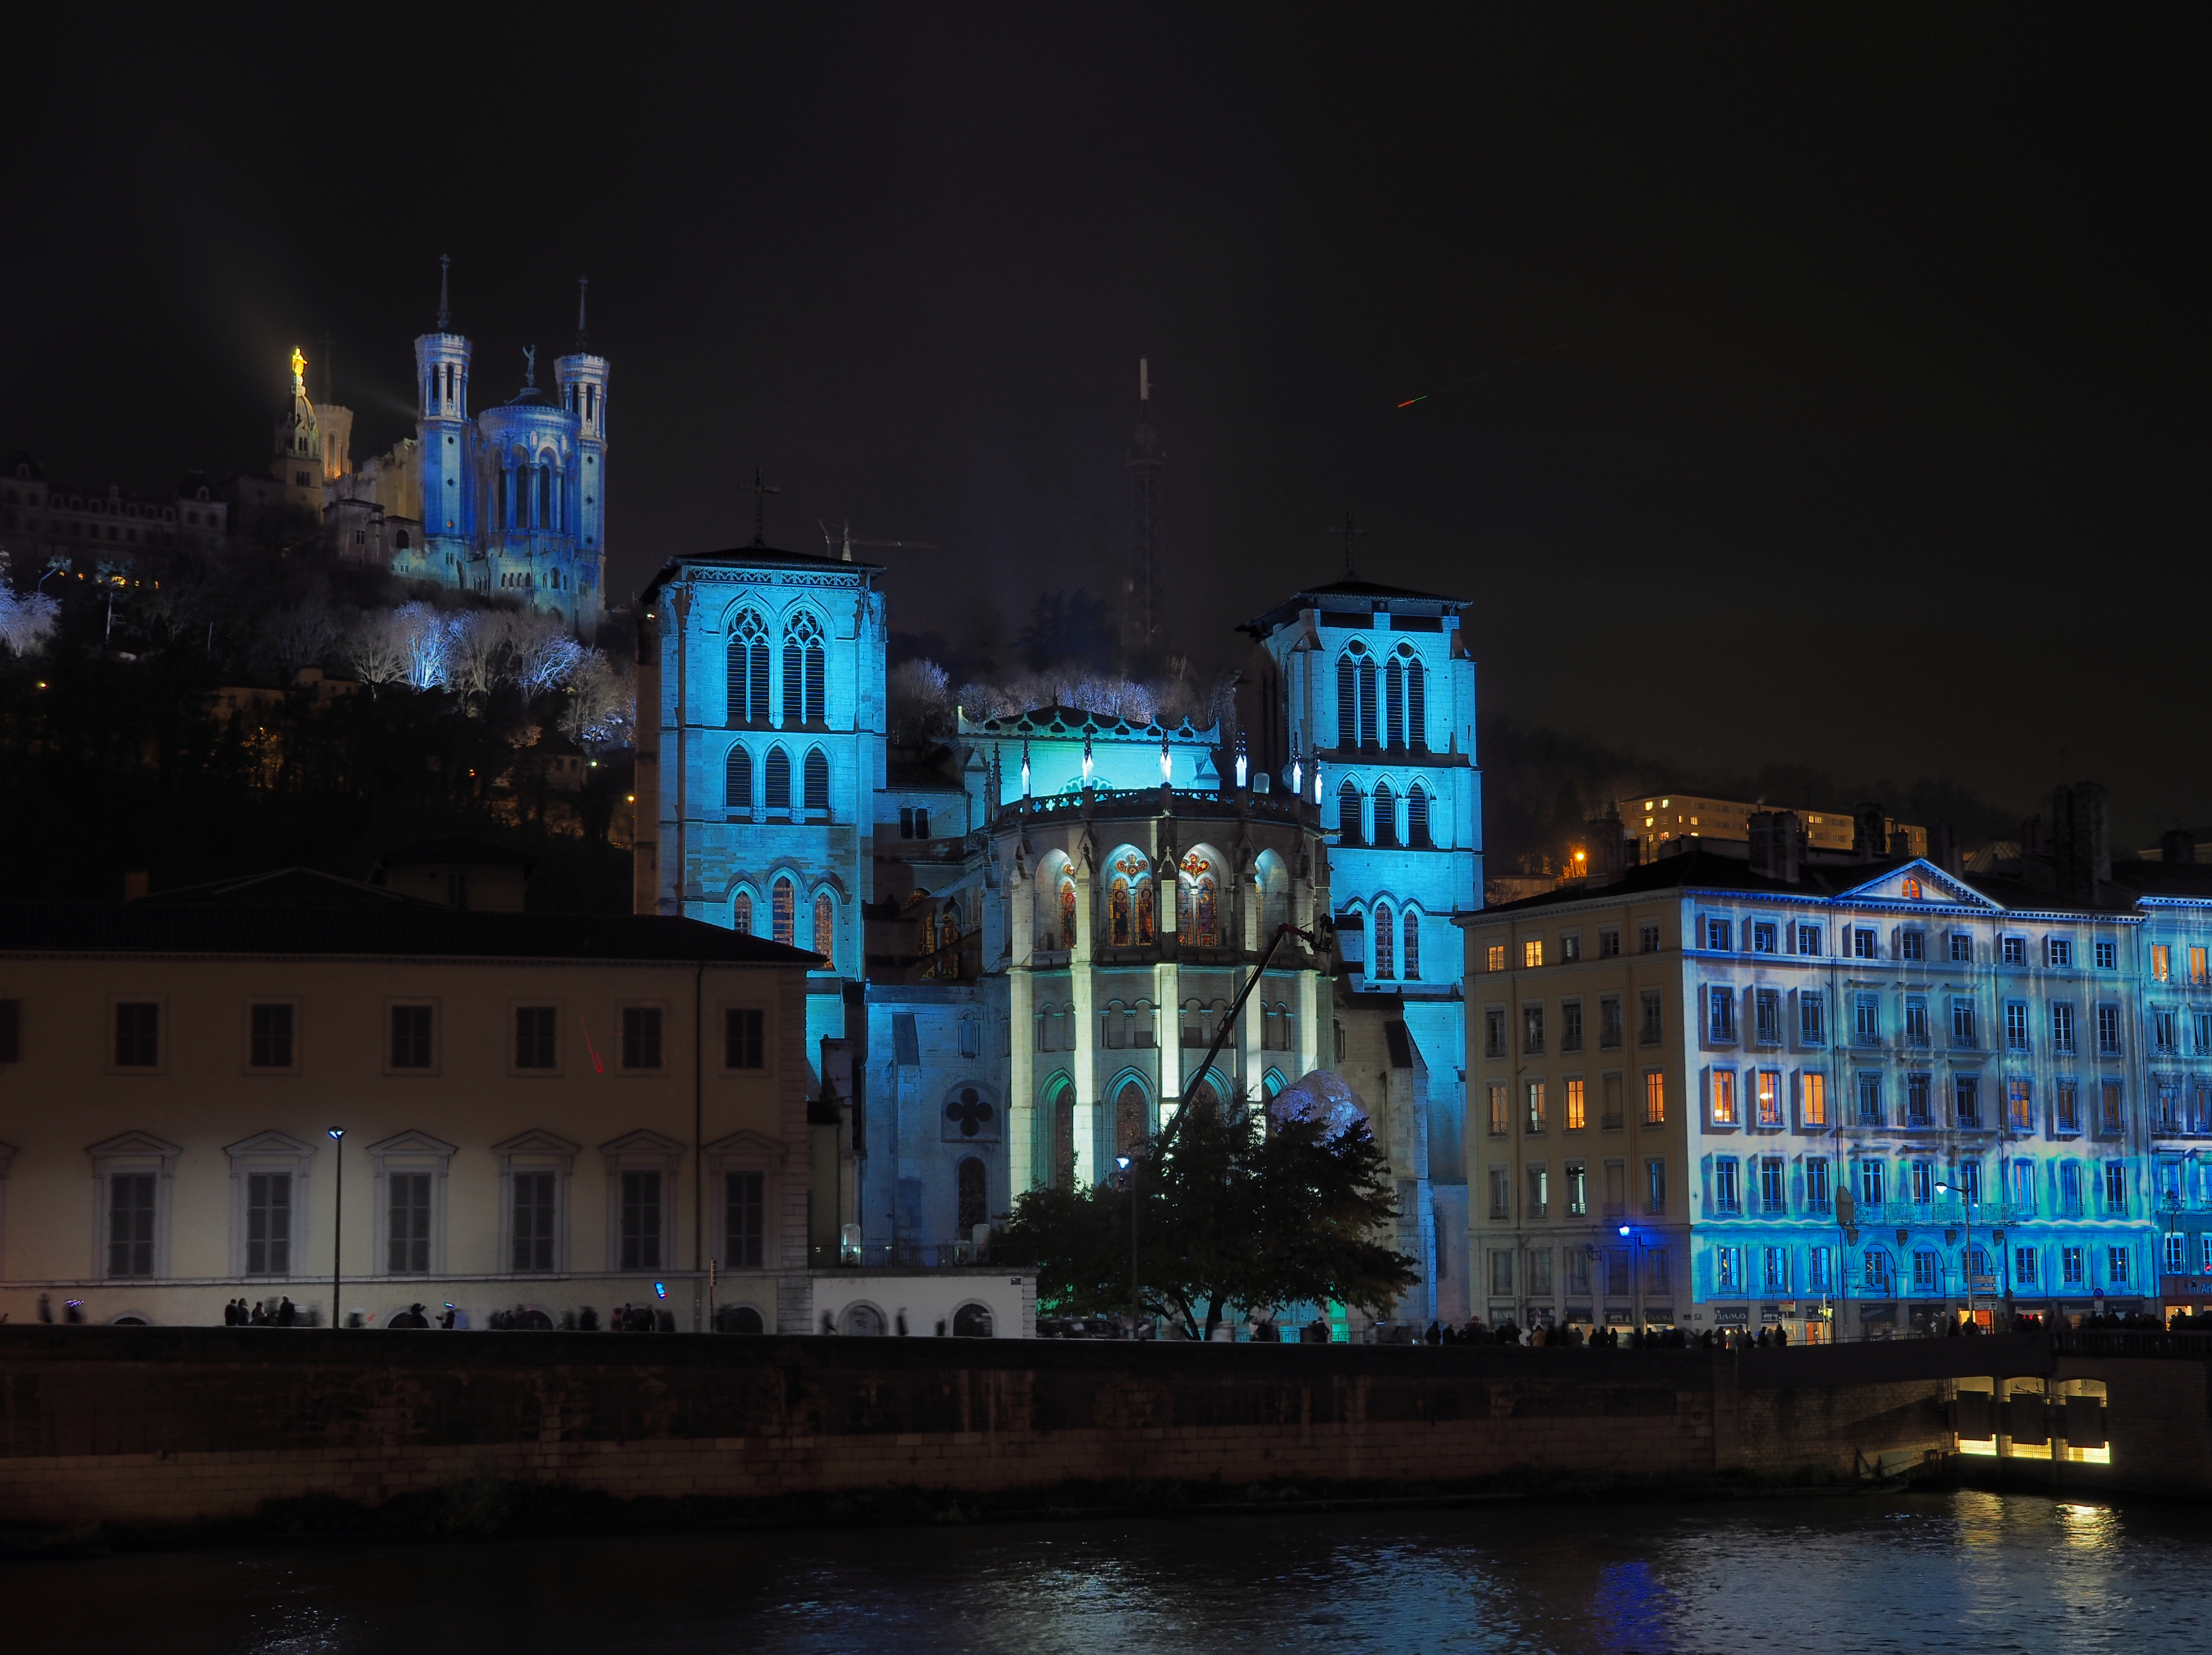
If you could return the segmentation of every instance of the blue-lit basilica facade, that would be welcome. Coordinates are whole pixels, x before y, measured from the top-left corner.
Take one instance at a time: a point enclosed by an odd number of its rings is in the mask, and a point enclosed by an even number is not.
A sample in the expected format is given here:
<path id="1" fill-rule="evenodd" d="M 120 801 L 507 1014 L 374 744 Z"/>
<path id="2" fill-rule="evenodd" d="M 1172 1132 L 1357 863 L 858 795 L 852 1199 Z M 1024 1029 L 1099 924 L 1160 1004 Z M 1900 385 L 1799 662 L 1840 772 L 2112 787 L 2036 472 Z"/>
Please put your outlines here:
<path id="1" fill-rule="evenodd" d="M 1302 592 L 1248 628 L 1291 667 L 1294 700 L 1280 709 L 1299 750 L 1277 770 L 1256 763 L 1242 735 L 1051 707 L 958 721 L 950 740 L 924 753 L 893 748 L 886 735 L 886 608 L 874 566 L 755 547 L 669 563 L 643 599 L 635 904 L 791 940 L 824 956 L 808 1003 L 817 1143 L 812 1243 L 825 1252 L 852 1236 L 887 1260 L 944 1256 L 1032 1187 L 1098 1180 L 1120 1147 L 1160 1127 L 1186 1096 L 1267 1098 L 1317 1068 L 1340 1072 L 1362 1096 L 1400 1185 L 1400 1247 L 1421 1260 L 1423 1282 L 1401 1315 L 1466 1314 L 1461 954 L 1452 922 L 1480 904 L 1479 796 L 1473 763 L 1474 668 L 1458 634 L 1458 601 L 1362 585 Z M 1316 691 L 1352 660 L 1352 703 L 1356 727 Z M 1234 1001 L 1261 975 L 1212 1068 L 1198 1071 Z M 1362 802 L 1343 815 L 1347 782 Z"/>

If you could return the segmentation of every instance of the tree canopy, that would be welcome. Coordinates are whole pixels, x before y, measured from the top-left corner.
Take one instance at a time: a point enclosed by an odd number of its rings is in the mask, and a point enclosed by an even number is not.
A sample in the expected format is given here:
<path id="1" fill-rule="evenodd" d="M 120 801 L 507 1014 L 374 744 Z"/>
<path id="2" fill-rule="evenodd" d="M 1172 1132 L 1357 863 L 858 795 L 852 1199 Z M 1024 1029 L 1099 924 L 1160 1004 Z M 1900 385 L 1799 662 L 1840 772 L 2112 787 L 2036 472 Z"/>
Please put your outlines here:
<path id="1" fill-rule="evenodd" d="M 1086 1315 L 1127 1312 L 1130 1303 L 1130 1207 L 1136 1202 L 1141 1313 L 1166 1317 L 1193 1339 L 1207 1338 L 1231 1310 L 1259 1314 L 1302 1302 L 1336 1302 L 1380 1316 L 1416 1283 L 1415 1261 L 1376 1240 L 1397 1218 L 1389 1167 L 1364 1118 L 1345 1123 L 1252 1110 L 1241 1101 L 1221 1110 L 1202 1101 L 1182 1109 L 1158 1136 L 1141 1146 L 1133 1196 L 1127 1177 L 1083 1188 L 1034 1190 L 1018 1200 L 1005 1243 L 1036 1269 L 1040 1299 L 1057 1310 Z"/>

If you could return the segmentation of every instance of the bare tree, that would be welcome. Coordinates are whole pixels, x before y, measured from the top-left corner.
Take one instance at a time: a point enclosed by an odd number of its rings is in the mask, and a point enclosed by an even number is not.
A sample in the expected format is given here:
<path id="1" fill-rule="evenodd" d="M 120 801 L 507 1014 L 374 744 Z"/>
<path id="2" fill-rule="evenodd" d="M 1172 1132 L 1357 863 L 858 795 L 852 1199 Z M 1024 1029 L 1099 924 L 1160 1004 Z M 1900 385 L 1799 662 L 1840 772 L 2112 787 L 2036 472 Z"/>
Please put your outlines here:
<path id="1" fill-rule="evenodd" d="M 57 599 L 34 592 L 20 597 L 0 579 L 0 645 L 18 656 L 28 656 L 54 634 L 58 627 L 60 606 Z"/>
<path id="2" fill-rule="evenodd" d="M 409 675 L 410 655 L 405 632 L 397 611 L 386 609 L 364 610 L 346 633 L 343 648 L 358 678 L 373 685 L 396 684 L 406 680 Z"/>

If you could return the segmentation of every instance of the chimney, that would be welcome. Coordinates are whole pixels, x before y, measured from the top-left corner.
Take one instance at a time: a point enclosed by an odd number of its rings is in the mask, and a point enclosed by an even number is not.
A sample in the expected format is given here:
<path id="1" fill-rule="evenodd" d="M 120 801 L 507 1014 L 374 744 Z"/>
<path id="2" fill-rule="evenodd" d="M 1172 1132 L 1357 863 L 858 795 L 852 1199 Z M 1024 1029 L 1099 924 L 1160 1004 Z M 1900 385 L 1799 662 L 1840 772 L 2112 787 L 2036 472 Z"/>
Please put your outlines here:
<path id="1" fill-rule="evenodd" d="M 1931 857 L 1945 872 L 1955 877 L 1964 877 L 1963 855 L 1955 824 L 1942 823 L 1935 825 L 1932 831 Z"/>
<path id="2" fill-rule="evenodd" d="M 1791 812 L 1760 812 L 1747 817 L 1750 871 L 1793 885 L 1800 883 L 1806 851 L 1807 837 L 1802 820 Z"/>
<path id="3" fill-rule="evenodd" d="M 149 874 L 146 870 L 125 871 L 124 877 L 124 902 L 128 903 L 145 898 L 149 894 Z"/>
<path id="4" fill-rule="evenodd" d="M 2197 859 L 2197 843 L 2195 835 L 2185 828 L 2166 831 L 2160 837 L 2160 861 L 2169 863 L 2194 863 Z"/>
<path id="5" fill-rule="evenodd" d="M 1888 840 L 1886 815 L 1881 804 L 1877 803 L 1861 803 L 1855 812 L 1854 852 L 1863 861 L 1879 860 L 1887 853 Z"/>
<path id="6" fill-rule="evenodd" d="M 1887 833 L 1888 855 L 1894 858 L 1911 858 L 1913 855 L 1911 834 L 1901 825 L 1892 824 Z"/>
<path id="7" fill-rule="evenodd" d="M 2103 785 L 2090 781 L 2055 788 L 2051 800 L 2052 824 L 2051 843 L 2057 893 L 2065 899 L 2085 903 L 2096 902 L 2099 885 L 2112 879 L 2112 867 L 2108 795 Z"/>
<path id="8" fill-rule="evenodd" d="M 2039 857 L 2048 854 L 2049 847 L 2043 818 L 2039 815 L 2024 819 L 2021 831 L 2021 852 L 2023 858 Z"/>

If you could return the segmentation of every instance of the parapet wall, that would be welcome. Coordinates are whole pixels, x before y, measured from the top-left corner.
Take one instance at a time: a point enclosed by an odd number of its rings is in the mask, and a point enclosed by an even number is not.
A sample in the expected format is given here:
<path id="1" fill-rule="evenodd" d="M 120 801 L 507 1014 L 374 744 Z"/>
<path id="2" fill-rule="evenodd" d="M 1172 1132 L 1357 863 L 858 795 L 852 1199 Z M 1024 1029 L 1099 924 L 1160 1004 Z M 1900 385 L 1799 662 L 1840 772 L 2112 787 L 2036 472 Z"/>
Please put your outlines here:
<path id="1" fill-rule="evenodd" d="M 1869 1363 L 1856 1351 L 1765 1353 L 1114 1344 L 1067 1342 L 8 1326 L 0 1329 L 0 1521 L 173 1522 L 246 1514 L 267 1499 L 330 1493 L 371 1506 L 404 1493 L 486 1476 L 633 1496 L 749 1498 L 902 1487 L 1000 1494 L 1085 1482 L 1257 1482 L 1284 1478 L 1379 1485 L 1470 1484 L 1516 1475 L 1575 1479 L 1705 1479 L 1742 1469 L 1780 1476 L 1914 1461 L 1948 1445 L 1942 1341 L 1917 1360 Z"/>

